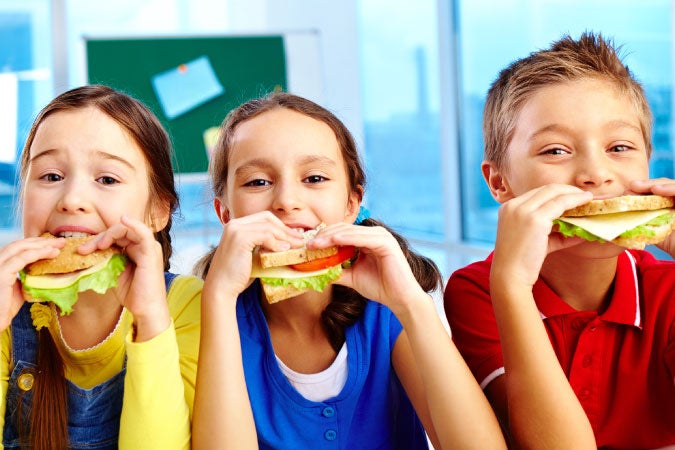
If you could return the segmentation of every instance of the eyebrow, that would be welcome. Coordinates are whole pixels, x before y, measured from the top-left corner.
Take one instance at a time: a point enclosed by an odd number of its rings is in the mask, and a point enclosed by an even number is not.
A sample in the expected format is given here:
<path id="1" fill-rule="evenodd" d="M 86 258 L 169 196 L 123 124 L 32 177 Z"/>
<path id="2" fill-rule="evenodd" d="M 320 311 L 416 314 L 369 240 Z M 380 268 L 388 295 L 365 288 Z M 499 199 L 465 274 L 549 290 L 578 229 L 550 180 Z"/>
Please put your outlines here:
<path id="1" fill-rule="evenodd" d="M 266 169 L 272 166 L 265 158 L 255 158 L 247 161 L 236 169 L 234 175 L 236 176 L 244 172 L 257 169 Z M 308 155 L 300 158 L 299 165 L 316 164 L 323 166 L 337 167 L 337 163 L 332 159 L 324 156 L 312 155 Z"/>
<path id="2" fill-rule="evenodd" d="M 558 124 L 550 124 L 539 129 L 530 135 L 528 139 L 530 142 L 539 136 L 548 132 L 562 131 L 566 132 L 570 128 L 562 126 Z M 615 129 L 625 128 L 629 128 L 641 134 L 643 133 L 641 127 L 637 126 L 625 121 L 621 120 L 615 120 L 605 124 L 604 128 Z"/>
<path id="3" fill-rule="evenodd" d="M 129 168 L 134 171 L 137 170 L 135 166 L 125 159 L 121 157 L 107 152 L 101 151 L 97 151 L 96 154 L 102 158 L 117 161 L 125 165 Z"/>
<path id="4" fill-rule="evenodd" d="M 32 163 L 35 161 L 48 156 L 56 152 L 56 149 L 48 149 L 38 153 L 31 157 L 30 156 L 29 162 Z"/>
<path id="5" fill-rule="evenodd" d="M 134 171 L 137 170 L 135 166 L 125 159 L 113 154 L 107 152 L 101 151 L 97 151 L 95 154 L 103 159 L 113 160 L 121 163 L 129 168 Z M 30 163 L 58 152 L 58 149 L 47 149 L 38 153 L 30 158 Z"/>

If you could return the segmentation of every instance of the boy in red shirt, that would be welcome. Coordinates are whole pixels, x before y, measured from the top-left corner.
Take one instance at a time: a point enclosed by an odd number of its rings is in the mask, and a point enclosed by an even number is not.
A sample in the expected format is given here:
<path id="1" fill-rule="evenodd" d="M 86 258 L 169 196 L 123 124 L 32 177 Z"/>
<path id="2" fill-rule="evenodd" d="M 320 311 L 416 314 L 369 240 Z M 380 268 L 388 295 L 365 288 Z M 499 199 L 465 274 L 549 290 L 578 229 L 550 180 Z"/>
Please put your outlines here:
<path id="1" fill-rule="evenodd" d="M 459 270 L 451 276 L 445 294 L 445 310 L 455 341 L 513 442 L 522 448 L 569 449 L 595 448 L 632 449 L 656 448 L 675 444 L 675 263 L 655 260 L 648 252 L 574 238 L 564 238 L 552 224 L 566 210 L 599 198 L 607 198 L 630 193 L 648 193 L 675 196 L 674 180 L 647 180 L 651 143 L 651 115 L 644 92 L 607 40 L 587 32 L 577 41 L 567 36 L 546 49 L 517 61 L 502 71 L 489 90 L 484 113 L 485 160 L 481 168 L 494 198 L 501 203 L 495 249 L 487 259 Z M 675 255 L 675 240 L 671 235 L 660 247 Z"/>

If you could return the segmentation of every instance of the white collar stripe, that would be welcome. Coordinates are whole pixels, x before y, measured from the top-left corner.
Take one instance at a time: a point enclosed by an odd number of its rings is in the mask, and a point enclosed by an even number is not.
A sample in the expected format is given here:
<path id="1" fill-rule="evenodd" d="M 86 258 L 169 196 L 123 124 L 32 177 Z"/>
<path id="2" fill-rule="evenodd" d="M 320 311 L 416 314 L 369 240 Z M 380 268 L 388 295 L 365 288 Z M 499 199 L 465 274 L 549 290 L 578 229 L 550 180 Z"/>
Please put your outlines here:
<path id="1" fill-rule="evenodd" d="M 641 328 L 641 323 L 640 300 L 639 287 L 638 278 L 635 259 L 631 253 L 626 250 L 625 252 L 631 264 L 632 271 L 633 275 L 634 286 L 635 292 L 635 316 L 634 325 Z"/>
<path id="2" fill-rule="evenodd" d="M 491 382 L 498 377 L 504 374 L 505 373 L 505 369 L 504 367 L 500 367 L 491 373 L 480 383 L 480 387 L 481 389 L 485 389 L 490 382 Z"/>

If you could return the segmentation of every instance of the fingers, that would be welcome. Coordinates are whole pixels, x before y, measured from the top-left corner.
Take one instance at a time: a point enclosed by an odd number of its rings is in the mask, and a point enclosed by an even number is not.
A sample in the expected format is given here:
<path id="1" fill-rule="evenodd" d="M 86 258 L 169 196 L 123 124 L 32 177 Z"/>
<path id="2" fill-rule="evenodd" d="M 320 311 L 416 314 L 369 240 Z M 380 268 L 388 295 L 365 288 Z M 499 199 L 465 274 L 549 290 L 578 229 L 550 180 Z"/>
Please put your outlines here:
<path id="1" fill-rule="evenodd" d="M 650 193 L 665 196 L 675 196 L 675 180 L 667 178 L 656 178 L 658 179 L 640 180 L 635 180 L 631 182 L 629 186 L 631 191 L 638 194 L 648 194 Z"/>
<path id="2" fill-rule="evenodd" d="M 29 264 L 42 259 L 47 259 L 56 257 L 65 244 L 65 239 L 61 238 L 56 239 L 52 238 L 35 237 L 33 238 L 28 238 L 13 242 L 9 244 L 0 250 L 0 267 L 4 267 L 6 273 L 15 274 Z"/>
<path id="3" fill-rule="evenodd" d="M 154 245 L 155 241 L 154 235 L 152 231 L 144 222 L 124 216 L 123 215 L 120 222 L 112 226 L 80 246 L 78 249 L 78 253 L 85 255 L 97 250 L 105 249 L 111 247 L 113 244 L 125 249 L 126 254 L 132 252 L 135 248 L 145 245 Z"/>
<path id="4" fill-rule="evenodd" d="M 363 226 L 344 223 L 337 223 L 329 226 L 319 232 L 315 238 L 307 242 L 307 248 L 324 248 L 336 245 L 337 246 L 353 245 L 360 249 L 360 252 L 367 252 L 375 254 L 381 257 L 392 255 L 403 255 L 399 243 L 390 232 L 383 227 L 377 226 Z"/>
<path id="5" fill-rule="evenodd" d="M 570 185 L 550 184 L 529 191 L 503 204 L 501 210 L 505 211 L 518 210 L 522 215 L 538 217 L 548 222 L 559 217 L 567 210 L 586 203 L 592 200 L 593 196 L 591 192 L 585 191 Z"/>
<path id="6" fill-rule="evenodd" d="M 267 211 L 231 220 L 225 225 L 221 239 L 221 246 L 247 252 L 251 252 L 256 246 L 272 251 L 281 251 L 304 246 L 304 241 L 300 231 L 289 228 L 278 218 Z"/>

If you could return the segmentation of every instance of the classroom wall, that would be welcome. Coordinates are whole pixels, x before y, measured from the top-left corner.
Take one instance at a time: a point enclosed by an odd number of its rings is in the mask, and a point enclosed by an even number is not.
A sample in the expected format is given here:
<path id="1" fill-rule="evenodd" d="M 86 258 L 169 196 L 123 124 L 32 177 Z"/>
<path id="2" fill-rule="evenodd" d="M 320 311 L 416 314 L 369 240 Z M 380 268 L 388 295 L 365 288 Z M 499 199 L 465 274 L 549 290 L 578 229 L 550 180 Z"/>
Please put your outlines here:
<path id="1" fill-rule="evenodd" d="M 363 148 L 363 129 L 362 110 L 360 90 L 357 0 L 317 0 L 309 2 L 305 0 L 228 0 L 229 31 L 236 33 L 267 32 L 282 32 L 292 30 L 316 30 L 319 36 L 319 44 L 321 48 L 321 68 L 323 83 L 323 98 L 315 99 L 339 116 L 353 133 L 359 148 Z"/>

